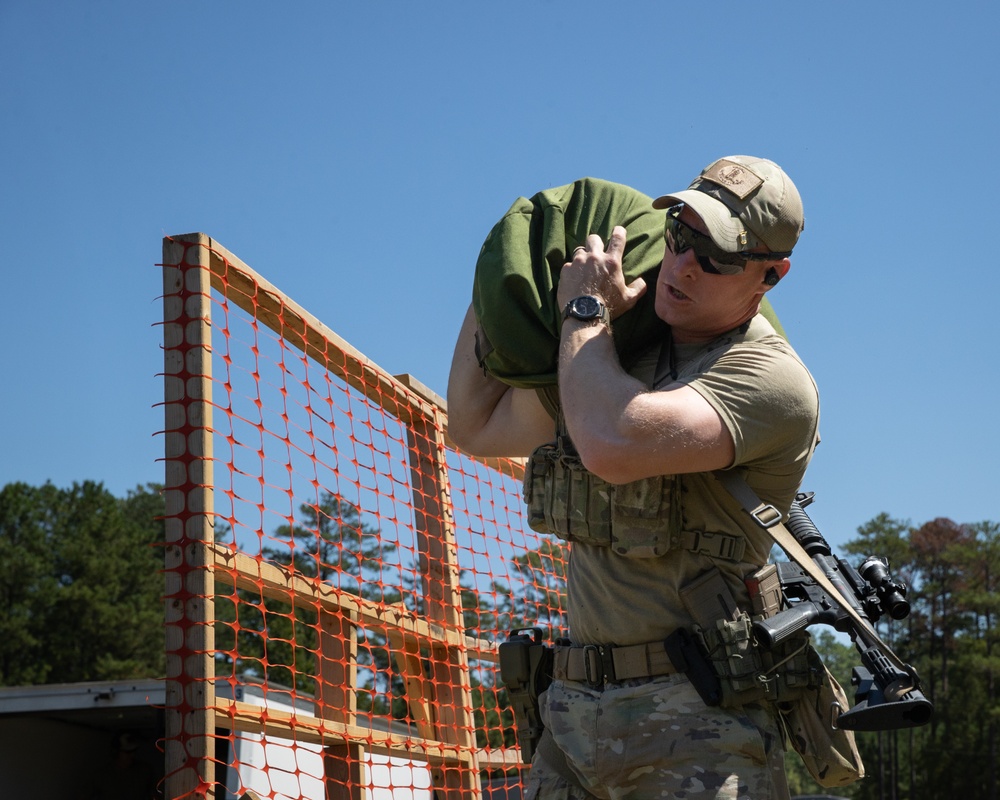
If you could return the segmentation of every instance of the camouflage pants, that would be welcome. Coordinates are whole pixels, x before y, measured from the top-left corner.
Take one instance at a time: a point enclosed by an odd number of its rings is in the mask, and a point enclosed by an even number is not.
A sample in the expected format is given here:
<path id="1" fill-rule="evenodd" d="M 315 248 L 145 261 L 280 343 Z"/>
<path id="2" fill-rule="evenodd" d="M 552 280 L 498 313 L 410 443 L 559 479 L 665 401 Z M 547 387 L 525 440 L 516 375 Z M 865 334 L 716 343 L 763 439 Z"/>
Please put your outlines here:
<path id="1" fill-rule="evenodd" d="M 777 726 L 767 708 L 749 706 L 737 712 L 707 707 L 683 675 L 608 684 L 600 691 L 581 683 L 555 681 L 541 698 L 541 712 L 550 741 L 536 752 L 527 781 L 524 800 L 650 800 L 654 798 L 677 798 L 689 800 L 787 800 L 788 792 L 784 770 L 784 751 Z"/>

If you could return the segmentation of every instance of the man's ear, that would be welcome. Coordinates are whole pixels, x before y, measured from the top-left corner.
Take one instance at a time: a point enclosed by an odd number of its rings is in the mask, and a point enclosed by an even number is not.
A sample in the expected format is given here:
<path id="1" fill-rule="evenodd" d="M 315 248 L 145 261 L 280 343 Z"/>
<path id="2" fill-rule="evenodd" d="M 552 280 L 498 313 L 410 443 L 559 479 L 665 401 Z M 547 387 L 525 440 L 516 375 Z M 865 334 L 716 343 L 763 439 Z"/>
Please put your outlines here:
<path id="1" fill-rule="evenodd" d="M 790 268 L 790 261 L 786 258 L 777 264 L 767 269 L 763 278 L 763 282 L 769 289 L 776 285 L 787 273 Z"/>

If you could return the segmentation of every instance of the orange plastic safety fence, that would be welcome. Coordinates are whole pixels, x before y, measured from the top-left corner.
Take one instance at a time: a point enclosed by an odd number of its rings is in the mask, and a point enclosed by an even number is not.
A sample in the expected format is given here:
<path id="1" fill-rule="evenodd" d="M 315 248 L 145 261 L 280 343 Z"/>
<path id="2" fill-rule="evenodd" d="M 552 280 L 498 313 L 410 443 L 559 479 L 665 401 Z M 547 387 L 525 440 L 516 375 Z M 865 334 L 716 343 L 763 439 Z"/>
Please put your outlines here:
<path id="1" fill-rule="evenodd" d="M 524 522 L 518 464 L 474 461 L 448 445 L 443 403 L 414 380 L 387 374 L 218 244 L 199 233 L 164 241 L 168 693 L 165 785 L 168 796 L 291 798 L 356 798 L 507 797 L 501 790 L 520 781 L 513 715 L 498 672 L 496 646 L 512 628 L 540 625 L 554 636 L 564 635 L 565 550 L 559 542 L 532 533 Z"/>

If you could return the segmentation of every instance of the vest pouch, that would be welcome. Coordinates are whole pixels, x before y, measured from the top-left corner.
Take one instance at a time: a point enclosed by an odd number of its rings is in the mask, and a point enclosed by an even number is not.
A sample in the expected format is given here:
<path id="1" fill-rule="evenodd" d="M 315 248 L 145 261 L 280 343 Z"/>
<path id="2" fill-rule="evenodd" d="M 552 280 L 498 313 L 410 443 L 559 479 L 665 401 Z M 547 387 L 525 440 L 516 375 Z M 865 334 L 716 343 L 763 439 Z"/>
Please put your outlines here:
<path id="1" fill-rule="evenodd" d="M 758 649 L 754 642 L 750 617 L 741 611 L 736 619 L 721 619 L 712 627 L 694 626 L 695 634 L 700 637 L 722 689 L 722 699 L 720 705 L 725 708 L 739 708 L 745 704 L 763 700 L 767 693 L 765 686 L 761 680 L 762 666 Z"/>
<path id="2" fill-rule="evenodd" d="M 761 653 L 768 684 L 768 699 L 778 702 L 792 702 L 797 700 L 808 690 L 814 690 L 823 683 L 825 669 L 820 661 L 819 669 L 813 658 L 814 651 L 810 643 L 810 636 L 804 632 L 792 636 L 768 652 Z"/>
<path id="3" fill-rule="evenodd" d="M 674 528 L 672 521 L 676 514 L 676 479 L 672 476 L 655 476 L 611 487 L 611 547 L 617 554 L 631 558 L 648 558 L 662 556 L 670 550 L 673 543 L 671 533 Z"/>
<path id="4" fill-rule="evenodd" d="M 742 612 L 736 620 L 720 620 L 717 626 L 720 645 L 720 665 L 727 677 L 723 681 L 723 706 L 737 706 L 756 701 L 766 696 L 767 688 L 761 678 L 763 670 L 759 651 L 753 638 L 750 616 Z"/>
<path id="5" fill-rule="evenodd" d="M 530 528 L 538 533 L 550 533 L 545 518 L 546 501 L 545 497 L 548 480 L 547 474 L 551 466 L 549 462 L 556 457 L 556 448 L 554 444 L 546 444 L 535 449 L 526 464 L 523 479 L 523 497 L 527 512 L 527 521 Z"/>
<path id="6" fill-rule="evenodd" d="M 611 520 L 610 507 L 611 485 L 584 469 L 577 456 L 568 454 L 556 443 L 542 445 L 534 451 L 525 470 L 524 496 L 528 512 L 528 526 L 536 532 L 553 534 L 567 541 L 608 547 L 611 540 Z"/>
<path id="7" fill-rule="evenodd" d="M 751 616 L 741 611 L 735 620 L 721 619 L 712 627 L 703 628 L 696 626 L 722 687 L 722 707 L 738 708 L 748 703 L 767 701 L 783 703 L 796 703 L 809 691 L 813 691 L 822 684 L 824 677 L 821 661 L 818 670 L 808 634 L 793 636 L 769 651 L 761 650 L 753 635 Z"/>

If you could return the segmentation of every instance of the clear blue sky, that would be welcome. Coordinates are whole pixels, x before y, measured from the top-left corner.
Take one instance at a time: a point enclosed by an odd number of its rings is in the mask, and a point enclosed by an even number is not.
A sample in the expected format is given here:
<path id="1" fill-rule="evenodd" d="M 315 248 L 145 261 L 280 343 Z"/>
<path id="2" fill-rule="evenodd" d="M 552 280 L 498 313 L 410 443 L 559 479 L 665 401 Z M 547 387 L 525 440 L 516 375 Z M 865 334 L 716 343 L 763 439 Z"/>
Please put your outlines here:
<path id="1" fill-rule="evenodd" d="M 706 163 L 725 154 L 766 155 L 785 166 L 804 195 L 807 224 L 788 279 L 771 294 L 791 339 L 821 385 L 823 441 L 805 482 L 819 496 L 810 513 L 834 545 L 881 511 L 918 523 L 943 515 L 961 522 L 998 520 L 996 455 L 1000 447 L 995 309 L 1000 281 L 997 247 L 999 12 L 996 2 L 854 2 L 458 2 L 60 2 L 0 0 L 0 273 L 3 278 L 0 483 L 101 480 L 115 493 L 162 478 L 160 393 L 160 248 L 163 235 L 206 231 L 391 373 L 409 372 L 443 395 L 453 342 L 470 295 L 474 262 L 485 233 L 516 197 L 591 175 L 630 184 L 652 195 L 683 188 Z"/>

